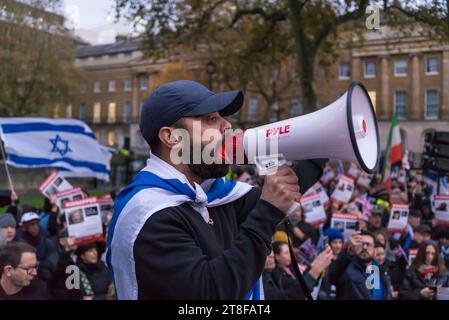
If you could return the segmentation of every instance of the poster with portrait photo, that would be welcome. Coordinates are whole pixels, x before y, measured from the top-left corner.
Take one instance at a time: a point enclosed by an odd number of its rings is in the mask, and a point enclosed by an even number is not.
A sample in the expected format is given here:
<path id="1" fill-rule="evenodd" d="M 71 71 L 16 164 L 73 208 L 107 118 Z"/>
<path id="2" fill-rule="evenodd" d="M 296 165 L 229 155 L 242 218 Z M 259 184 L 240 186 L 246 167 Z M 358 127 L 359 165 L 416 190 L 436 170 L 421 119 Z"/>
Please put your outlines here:
<path id="1" fill-rule="evenodd" d="M 362 187 L 369 188 L 370 185 L 373 178 L 373 175 L 369 174 L 365 172 L 361 172 L 357 180 L 357 185 Z"/>
<path id="2" fill-rule="evenodd" d="M 403 231 L 407 226 L 408 225 L 409 207 L 408 205 L 394 204 L 393 204 L 391 209 L 390 212 L 389 222 L 387 226 L 387 231 L 390 233 L 399 233 Z"/>
<path id="3" fill-rule="evenodd" d="M 100 207 L 100 211 L 102 219 L 102 222 L 105 223 L 107 219 L 107 215 L 111 213 L 113 213 L 114 207 L 114 202 L 111 196 L 111 195 L 108 194 L 104 196 L 98 198 L 98 200 Z"/>
<path id="4" fill-rule="evenodd" d="M 39 187 L 40 192 L 44 194 L 47 198 L 52 199 L 52 198 L 56 193 L 71 189 L 73 189 L 73 186 L 62 176 L 57 172 L 55 171 L 46 178 L 45 180 Z"/>
<path id="5" fill-rule="evenodd" d="M 339 179 L 334 191 L 333 192 L 331 196 L 331 198 L 340 202 L 344 203 L 348 203 L 350 200 L 352 196 L 354 189 L 354 181 L 351 177 L 344 175 L 342 175 Z"/>
<path id="6" fill-rule="evenodd" d="M 78 200 L 83 198 L 86 197 L 85 193 L 83 192 L 81 188 L 78 187 L 70 189 L 61 192 L 57 192 L 57 193 L 53 195 L 52 200 L 58 207 L 62 213 L 63 209 L 64 203 L 68 201 Z"/>
<path id="7" fill-rule="evenodd" d="M 318 227 L 326 222 L 326 213 L 324 208 L 320 200 L 320 196 L 317 194 L 312 194 L 301 198 L 301 205 L 303 210 L 304 218 L 305 216 L 305 221 L 315 227 Z"/>
<path id="8" fill-rule="evenodd" d="M 325 185 L 327 185 L 330 181 L 336 177 L 334 170 L 328 165 L 327 164 L 323 171 L 323 174 L 320 180 Z"/>
<path id="9" fill-rule="evenodd" d="M 340 231 L 344 234 L 345 238 L 346 242 L 352 234 L 356 231 L 357 231 L 358 223 L 358 216 L 354 214 L 346 213 L 335 213 L 332 215 L 331 222 L 331 228 L 334 228 Z"/>
<path id="10" fill-rule="evenodd" d="M 449 226 L 449 195 L 435 195 L 434 198 L 434 206 L 435 218 L 438 225 Z"/>
<path id="11" fill-rule="evenodd" d="M 92 241 L 96 241 L 102 238 L 103 228 L 100 211 L 100 206 L 97 197 L 90 197 L 77 200 L 69 201 L 65 202 L 63 208 L 68 227 L 68 232 L 69 236 L 75 236 L 77 244 L 90 242 Z"/>
<path id="12" fill-rule="evenodd" d="M 351 163 L 347 173 L 347 175 L 353 178 L 353 179 L 357 179 L 360 175 L 362 171 L 360 170 L 356 164 L 352 163 Z"/>

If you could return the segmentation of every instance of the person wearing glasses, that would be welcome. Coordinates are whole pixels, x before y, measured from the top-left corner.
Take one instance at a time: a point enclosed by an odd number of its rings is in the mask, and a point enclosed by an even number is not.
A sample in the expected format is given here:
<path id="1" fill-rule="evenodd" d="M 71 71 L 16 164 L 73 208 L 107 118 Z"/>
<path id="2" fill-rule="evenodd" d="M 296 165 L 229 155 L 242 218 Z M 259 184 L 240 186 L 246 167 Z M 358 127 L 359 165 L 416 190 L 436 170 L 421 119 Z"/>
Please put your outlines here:
<path id="1" fill-rule="evenodd" d="M 47 289 L 47 285 L 42 281 L 36 278 L 38 265 L 35 248 L 25 243 L 17 242 L 6 245 L 0 252 L 0 269 L 1 273 L 0 284 L 0 300 L 44 300 L 48 298 Z"/>
<path id="2" fill-rule="evenodd" d="M 375 238 L 373 234 L 367 231 L 358 231 L 349 236 L 348 249 L 343 251 L 334 262 L 329 271 L 329 276 L 332 284 L 336 286 L 336 300 L 391 300 L 391 289 L 378 263 L 375 259 Z"/>

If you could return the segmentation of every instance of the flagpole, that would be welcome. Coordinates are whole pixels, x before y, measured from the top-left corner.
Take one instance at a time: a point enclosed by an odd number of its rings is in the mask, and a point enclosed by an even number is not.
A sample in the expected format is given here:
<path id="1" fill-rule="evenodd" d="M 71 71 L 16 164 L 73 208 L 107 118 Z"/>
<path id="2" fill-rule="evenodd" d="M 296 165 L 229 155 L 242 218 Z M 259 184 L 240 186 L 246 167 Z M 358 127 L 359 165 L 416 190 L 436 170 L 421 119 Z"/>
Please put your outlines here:
<path id="1" fill-rule="evenodd" d="M 8 180 L 11 191 L 13 193 L 15 192 L 11 177 L 7 163 L 5 152 L 3 145 L 3 143 L 0 139 L 0 147 L 2 155 Z"/>

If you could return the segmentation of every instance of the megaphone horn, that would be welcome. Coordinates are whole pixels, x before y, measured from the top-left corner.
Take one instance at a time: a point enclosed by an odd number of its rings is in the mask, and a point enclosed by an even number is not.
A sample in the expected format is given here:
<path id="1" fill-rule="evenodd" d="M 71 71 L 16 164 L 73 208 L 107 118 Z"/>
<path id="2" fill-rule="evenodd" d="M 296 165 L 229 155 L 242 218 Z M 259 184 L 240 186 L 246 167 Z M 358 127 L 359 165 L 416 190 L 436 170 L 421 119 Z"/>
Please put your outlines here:
<path id="1" fill-rule="evenodd" d="M 225 145 L 221 151 L 221 155 L 227 163 L 234 163 L 238 164 L 249 163 L 256 164 L 260 175 L 266 173 L 287 161 L 310 159 L 329 158 L 349 161 L 358 164 L 365 172 L 370 173 L 375 171 L 379 161 L 380 151 L 378 127 L 374 109 L 366 88 L 359 82 L 352 82 L 347 92 L 328 106 L 312 113 L 249 129 L 240 135 L 232 137 L 231 142 L 225 139 Z M 237 162 L 239 151 L 245 154 Z"/>

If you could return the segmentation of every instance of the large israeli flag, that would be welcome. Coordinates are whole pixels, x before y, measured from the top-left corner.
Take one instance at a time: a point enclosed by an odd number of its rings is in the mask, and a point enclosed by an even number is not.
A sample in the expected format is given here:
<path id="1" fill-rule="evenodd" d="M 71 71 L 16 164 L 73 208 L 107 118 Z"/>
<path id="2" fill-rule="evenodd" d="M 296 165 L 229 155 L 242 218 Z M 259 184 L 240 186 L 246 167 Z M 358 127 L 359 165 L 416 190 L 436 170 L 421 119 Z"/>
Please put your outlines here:
<path id="1" fill-rule="evenodd" d="M 75 177 L 93 177 L 104 180 L 109 180 L 111 154 L 106 148 L 99 144 L 91 130 L 84 122 L 73 119 L 24 118 L 0 118 L 0 136 L 3 141 L 7 155 L 7 163 L 15 167 L 27 168 L 40 167 L 57 167 L 63 175 Z"/>

